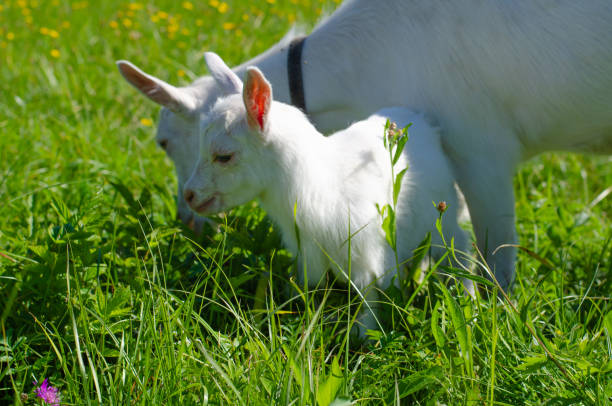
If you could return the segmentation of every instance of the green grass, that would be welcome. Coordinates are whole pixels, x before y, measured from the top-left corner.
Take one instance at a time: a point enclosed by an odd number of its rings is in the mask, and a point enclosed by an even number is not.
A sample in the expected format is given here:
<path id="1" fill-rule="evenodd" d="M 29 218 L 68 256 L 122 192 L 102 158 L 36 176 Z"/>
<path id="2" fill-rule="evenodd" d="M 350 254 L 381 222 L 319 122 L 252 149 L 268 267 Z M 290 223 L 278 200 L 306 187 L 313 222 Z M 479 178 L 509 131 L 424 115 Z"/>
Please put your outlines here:
<path id="1" fill-rule="evenodd" d="M 33 1 L 0 1 L 0 388 L 0 404 L 35 404 L 34 382 L 47 378 L 60 390 L 64 404 L 291 404 L 327 405 L 337 398 L 336 404 L 499 405 L 607 405 L 612 397 L 612 197 L 596 198 L 612 186 L 612 159 L 549 154 L 522 166 L 515 180 L 520 244 L 529 250 L 519 252 L 513 306 L 498 300 L 471 300 L 457 293 L 454 284 L 442 285 L 435 275 L 425 280 L 411 302 L 399 295 L 388 297 L 384 332 L 362 347 L 346 331 L 359 303 L 354 294 L 329 281 L 316 292 L 287 296 L 291 261 L 272 226 L 260 210 L 250 204 L 221 219 L 220 231 L 209 229 L 199 240 L 174 220 L 174 170 L 153 143 L 154 129 L 145 119 L 156 120 L 157 108 L 136 93 L 119 75 L 113 61 L 124 58 L 173 83 L 184 84 L 205 72 L 201 52 L 212 49 L 234 65 L 272 46 L 296 20 L 312 28 L 321 10 L 332 10 L 336 2 L 295 1 L 149 2 L 140 7 L 113 0 L 101 2 Z M 412 281 L 408 294 L 413 294 L 418 284 Z"/>

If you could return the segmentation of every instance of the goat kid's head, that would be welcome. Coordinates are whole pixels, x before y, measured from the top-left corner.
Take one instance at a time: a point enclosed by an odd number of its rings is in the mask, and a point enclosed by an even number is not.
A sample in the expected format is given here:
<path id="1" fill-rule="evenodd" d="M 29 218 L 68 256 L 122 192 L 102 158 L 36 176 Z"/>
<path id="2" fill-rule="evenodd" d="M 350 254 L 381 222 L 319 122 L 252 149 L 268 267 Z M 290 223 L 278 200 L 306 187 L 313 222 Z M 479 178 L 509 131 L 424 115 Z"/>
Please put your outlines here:
<path id="1" fill-rule="evenodd" d="M 177 206 L 177 216 L 198 234 L 201 230 L 205 219 L 194 214 L 184 199 L 184 184 L 190 176 L 199 157 L 199 139 L 198 135 L 202 118 L 220 97 L 238 93 L 242 90 L 242 83 L 236 74 L 215 53 L 205 53 L 205 59 L 212 77 L 204 77 L 185 87 L 176 87 L 146 73 L 127 61 L 118 61 L 117 66 L 125 79 L 149 99 L 162 106 L 157 132 L 156 141 L 175 165 L 178 183 Z"/>
<path id="2" fill-rule="evenodd" d="M 272 176 L 268 163 L 274 159 L 265 147 L 269 128 L 269 115 L 272 104 L 272 92 L 271 85 L 257 68 L 252 67 L 247 70 L 245 85 L 243 90 L 219 100 L 209 113 L 207 119 L 202 121 L 200 139 L 200 156 L 192 175 L 185 185 L 184 198 L 194 211 L 200 214 L 216 213 L 247 202 L 261 195 L 264 189 L 264 181 Z"/>

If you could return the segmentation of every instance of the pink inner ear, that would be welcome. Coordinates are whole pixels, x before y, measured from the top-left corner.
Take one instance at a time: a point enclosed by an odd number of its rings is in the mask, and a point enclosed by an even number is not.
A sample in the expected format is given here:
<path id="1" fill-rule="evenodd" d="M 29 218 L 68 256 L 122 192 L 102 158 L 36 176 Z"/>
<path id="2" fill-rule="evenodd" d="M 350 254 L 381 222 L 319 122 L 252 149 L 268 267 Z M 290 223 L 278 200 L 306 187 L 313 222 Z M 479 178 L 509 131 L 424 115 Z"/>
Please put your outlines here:
<path id="1" fill-rule="evenodd" d="M 263 130 L 264 126 L 264 122 L 263 121 L 264 117 L 267 98 L 265 95 L 261 95 L 256 101 L 257 117 L 257 121 L 261 129 Z"/>
<path id="2" fill-rule="evenodd" d="M 257 122 L 262 132 L 264 128 L 264 117 L 266 113 L 266 110 L 269 106 L 269 97 L 270 95 L 266 86 L 256 80 L 248 83 L 246 98 L 248 100 L 247 104 L 248 108 L 248 115 L 252 121 Z"/>

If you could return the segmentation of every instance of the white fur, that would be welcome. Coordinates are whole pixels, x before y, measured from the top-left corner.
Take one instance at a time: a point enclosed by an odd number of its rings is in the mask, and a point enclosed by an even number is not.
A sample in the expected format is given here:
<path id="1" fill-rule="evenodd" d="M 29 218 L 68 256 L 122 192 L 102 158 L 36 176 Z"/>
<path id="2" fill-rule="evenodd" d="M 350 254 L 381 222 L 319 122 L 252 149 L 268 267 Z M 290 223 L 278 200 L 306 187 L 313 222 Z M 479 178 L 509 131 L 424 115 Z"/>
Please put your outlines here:
<path id="1" fill-rule="evenodd" d="M 411 123 L 409 140 L 395 169 L 396 173 L 408 165 L 408 171 L 403 179 L 397 210 L 397 244 L 400 261 L 408 260 L 427 232 L 432 232 L 434 256 L 439 257 L 444 250 L 435 226 L 438 213 L 432 202 L 444 200 L 450 207 L 443 220 L 445 238 L 454 238 L 457 249 L 465 250 L 467 238 L 457 224 L 458 201 L 450 167 L 442 150 L 438 132 L 427 124 L 422 115 L 401 108 L 385 109 L 326 138 L 318 132 L 301 112 L 294 107 L 273 101 L 263 129 L 247 124 L 244 100 L 238 94 L 219 99 L 203 124 L 199 159 L 193 174 L 185 185 L 187 197 L 194 209 L 213 199 L 200 213 L 207 214 L 222 211 L 256 198 L 280 228 L 285 246 L 300 257 L 300 271 L 306 269 L 309 286 L 315 286 L 329 268 L 339 279 L 346 282 L 349 261 L 347 241 L 351 233 L 351 283 L 364 294 L 368 304 L 374 308 L 377 295 L 375 287 L 388 288 L 396 274 L 394 253 L 385 239 L 376 205 L 391 204 L 392 182 L 390 157 L 382 141 L 386 119 L 394 121 L 401 127 Z M 376 322 L 372 312 L 366 311 L 360 317 L 362 336 L 366 328 L 376 328 Z M 220 154 L 234 154 L 229 163 L 216 162 L 214 157 Z M 294 225 L 299 229 L 299 245 Z"/>
<path id="2" fill-rule="evenodd" d="M 503 287 L 509 286 L 514 278 L 515 248 L 503 248 L 493 255 L 496 246 L 517 243 L 512 182 L 513 171 L 520 162 L 543 151 L 557 150 L 612 153 L 612 1 L 536 0 L 531 1 L 481 0 L 434 2 L 427 0 L 392 0 L 386 1 L 348 0 L 307 38 L 303 52 L 303 72 L 308 116 L 321 131 L 339 129 L 387 105 L 408 106 L 435 118 L 442 131 L 442 143 L 467 202 L 479 246 Z M 242 77 L 247 66 L 256 65 L 264 72 L 274 87 L 277 100 L 289 101 L 286 67 L 287 47 L 282 44 L 233 70 Z M 199 112 L 206 112 L 222 93 L 211 78 L 202 78 L 183 91 L 196 94 Z M 196 143 L 194 138 L 184 137 L 182 148 L 190 152 L 171 156 L 178 166 L 192 167 L 196 158 L 191 153 Z"/>

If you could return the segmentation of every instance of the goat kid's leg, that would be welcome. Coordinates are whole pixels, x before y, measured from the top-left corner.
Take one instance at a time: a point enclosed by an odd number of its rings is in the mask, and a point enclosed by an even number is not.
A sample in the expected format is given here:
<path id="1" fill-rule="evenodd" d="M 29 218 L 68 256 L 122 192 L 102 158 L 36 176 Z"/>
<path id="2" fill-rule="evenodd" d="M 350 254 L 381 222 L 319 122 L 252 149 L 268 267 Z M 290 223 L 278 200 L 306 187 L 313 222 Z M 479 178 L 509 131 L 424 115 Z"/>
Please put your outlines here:
<path id="1" fill-rule="evenodd" d="M 515 272 L 516 247 L 501 247 L 506 244 L 517 245 L 517 238 L 515 224 L 515 203 L 513 190 L 511 165 L 501 165 L 493 158 L 492 162 L 486 161 L 457 166 L 457 179 L 467 202 L 479 250 L 486 260 L 489 267 L 502 288 L 507 291 L 514 280 Z M 486 277 L 491 278 L 487 273 Z"/>

